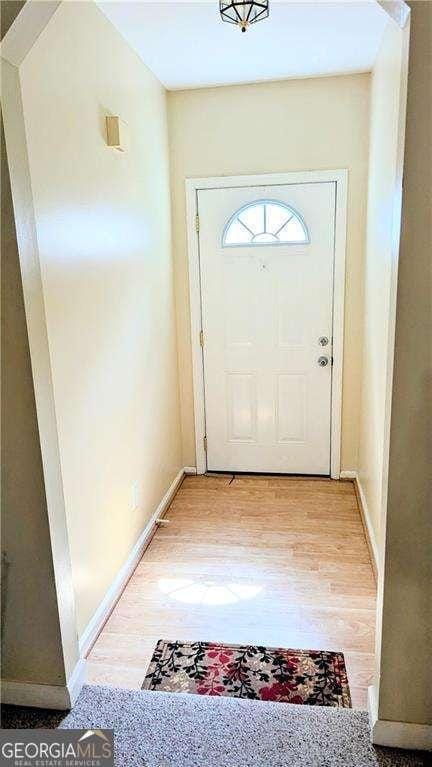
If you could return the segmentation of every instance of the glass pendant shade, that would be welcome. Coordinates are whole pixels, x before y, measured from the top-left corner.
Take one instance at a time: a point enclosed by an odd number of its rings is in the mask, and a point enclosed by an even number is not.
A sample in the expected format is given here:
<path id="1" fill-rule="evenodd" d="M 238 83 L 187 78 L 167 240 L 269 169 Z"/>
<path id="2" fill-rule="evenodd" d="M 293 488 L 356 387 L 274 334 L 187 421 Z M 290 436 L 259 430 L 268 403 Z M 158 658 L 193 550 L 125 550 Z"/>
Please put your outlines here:
<path id="1" fill-rule="evenodd" d="M 220 0 L 220 13 L 223 21 L 239 26 L 242 32 L 245 32 L 250 25 L 258 21 L 261 21 L 269 16 L 269 0 L 246 0 L 242 2 L 236 0 L 230 1 Z"/>

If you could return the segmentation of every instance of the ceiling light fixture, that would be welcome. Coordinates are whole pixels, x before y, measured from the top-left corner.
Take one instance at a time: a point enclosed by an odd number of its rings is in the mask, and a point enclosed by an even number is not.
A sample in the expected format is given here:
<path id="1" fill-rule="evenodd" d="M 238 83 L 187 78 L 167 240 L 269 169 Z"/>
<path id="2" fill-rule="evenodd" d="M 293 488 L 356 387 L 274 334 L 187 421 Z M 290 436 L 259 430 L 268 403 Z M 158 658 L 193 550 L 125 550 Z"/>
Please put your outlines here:
<path id="1" fill-rule="evenodd" d="M 242 32 L 245 32 L 250 25 L 258 21 L 261 21 L 269 16 L 269 0 L 248 0 L 242 1 L 236 0 L 228 1 L 220 0 L 220 12 L 222 21 L 239 26 Z"/>

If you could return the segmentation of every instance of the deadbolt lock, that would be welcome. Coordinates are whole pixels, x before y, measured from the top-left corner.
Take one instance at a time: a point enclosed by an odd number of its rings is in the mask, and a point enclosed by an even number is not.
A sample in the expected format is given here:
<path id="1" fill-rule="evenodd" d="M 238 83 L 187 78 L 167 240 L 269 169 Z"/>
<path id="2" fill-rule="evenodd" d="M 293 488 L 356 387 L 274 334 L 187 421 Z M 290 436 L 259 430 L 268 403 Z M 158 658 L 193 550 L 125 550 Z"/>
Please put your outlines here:
<path id="1" fill-rule="evenodd" d="M 318 341 L 319 345 L 323 347 L 328 345 L 329 341 L 328 337 L 324 336 L 323 336 L 318 339 Z"/>
<path id="2" fill-rule="evenodd" d="M 320 356 L 318 359 L 318 364 L 323 367 L 328 365 L 329 361 L 329 358 L 326 356 Z"/>

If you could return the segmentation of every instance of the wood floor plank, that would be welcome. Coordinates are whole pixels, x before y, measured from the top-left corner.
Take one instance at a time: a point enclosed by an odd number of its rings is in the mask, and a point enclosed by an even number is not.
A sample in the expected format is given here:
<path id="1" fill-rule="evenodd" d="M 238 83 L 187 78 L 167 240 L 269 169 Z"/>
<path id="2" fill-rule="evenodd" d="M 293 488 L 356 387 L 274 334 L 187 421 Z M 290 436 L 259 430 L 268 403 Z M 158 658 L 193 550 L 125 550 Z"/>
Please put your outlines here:
<path id="1" fill-rule="evenodd" d="M 185 479 L 168 512 L 169 525 L 158 530 L 89 656 L 89 682 L 140 688 L 157 639 L 203 640 L 315 649 L 342 650 L 345 654 L 354 707 L 365 708 L 367 691 L 373 672 L 376 593 L 375 583 L 353 485 L 322 478 L 221 475 L 192 477 Z"/>

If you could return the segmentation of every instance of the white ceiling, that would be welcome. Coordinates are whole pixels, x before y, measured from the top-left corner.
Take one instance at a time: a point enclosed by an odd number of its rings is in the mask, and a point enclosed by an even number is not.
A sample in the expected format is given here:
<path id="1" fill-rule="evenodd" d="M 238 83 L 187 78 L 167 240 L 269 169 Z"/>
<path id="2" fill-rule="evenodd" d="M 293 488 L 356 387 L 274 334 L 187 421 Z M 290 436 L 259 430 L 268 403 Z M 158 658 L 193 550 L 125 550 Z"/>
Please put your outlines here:
<path id="1" fill-rule="evenodd" d="M 199 2 L 157 2 L 122 0 L 98 0 L 99 6 L 161 82 L 169 89 L 188 88 L 299 77 L 317 76 L 366 71 L 372 68 L 387 19 L 386 14 L 374 0 L 324 2 L 320 0 L 297 2 L 278 2 L 270 0 L 270 17 L 242 33 L 237 27 L 220 21 L 218 0 L 206 0 Z"/>

